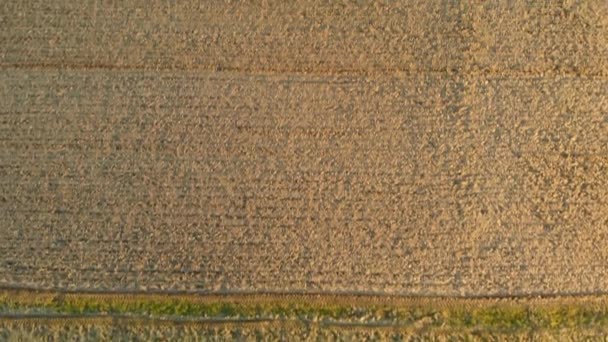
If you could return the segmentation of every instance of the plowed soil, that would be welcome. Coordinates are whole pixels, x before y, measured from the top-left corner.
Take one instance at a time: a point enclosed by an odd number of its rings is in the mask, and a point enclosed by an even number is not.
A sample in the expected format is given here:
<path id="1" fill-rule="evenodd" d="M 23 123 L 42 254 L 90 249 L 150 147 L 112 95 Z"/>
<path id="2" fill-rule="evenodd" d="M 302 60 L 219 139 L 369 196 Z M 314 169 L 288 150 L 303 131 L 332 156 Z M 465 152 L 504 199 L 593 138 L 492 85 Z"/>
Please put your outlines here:
<path id="1" fill-rule="evenodd" d="M 141 290 L 212 292 L 330 292 L 457 296 L 518 296 L 548 294 L 595 294 L 608 292 L 608 42 L 608 6 L 604 0 L 545 2 L 444 1 L 350 2 L 282 1 L 175 3 L 156 1 L 113 2 L 53 0 L 0 2 L 0 284 L 4 286 L 112 291 Z"/>

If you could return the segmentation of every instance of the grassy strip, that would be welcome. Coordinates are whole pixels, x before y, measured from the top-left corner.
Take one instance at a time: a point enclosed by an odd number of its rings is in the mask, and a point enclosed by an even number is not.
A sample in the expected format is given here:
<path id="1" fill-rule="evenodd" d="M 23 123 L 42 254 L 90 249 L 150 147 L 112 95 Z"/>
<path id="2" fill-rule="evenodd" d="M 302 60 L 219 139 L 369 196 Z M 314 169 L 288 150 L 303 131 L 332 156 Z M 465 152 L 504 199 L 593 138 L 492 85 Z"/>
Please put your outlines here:
<path id="1" fill-rule="evenodd" d="M 0 313 L 38 313 L 79 315 L 94 314 L 114 314 L 153 317 L 173 317 L 185 319 L 206 318 L 230 318 L 245 319 L 260 318 L 302 320 L 338 324 L 388 325 L 401 327 L 455 329 L 478 329 L 490 331 L 517 331 L 533 329 L 592 328 L 608 328 L 608 302 L 605 298 L 535 299 L 494 300 L 488 299 L 415 299 L 399 298 L 378 300 L 362 297 L 340 298 L 329 296 L 218 296 L 131 295 L 58 293 L 21 290 L 0 290 Z"/>

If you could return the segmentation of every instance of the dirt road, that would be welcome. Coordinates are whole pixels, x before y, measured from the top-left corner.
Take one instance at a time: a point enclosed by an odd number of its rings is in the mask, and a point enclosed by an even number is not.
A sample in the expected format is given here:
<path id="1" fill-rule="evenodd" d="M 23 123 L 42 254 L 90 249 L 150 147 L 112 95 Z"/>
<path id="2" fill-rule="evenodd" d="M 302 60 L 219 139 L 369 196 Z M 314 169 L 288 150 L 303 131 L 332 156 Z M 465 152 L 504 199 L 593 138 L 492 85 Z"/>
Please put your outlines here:
<path id="1" fill-rule="evenodd" d="M 602 293 L 608 291 L 608 131 L 608 8 L 603 1 L 529 2 L 404 1 L 394 4 L 288 2 L 209 2 L 200 6 L 141 1 L 125 5 L 55 0 L 51 1 L 7 1 L 0 4 L 0 213 L 0 281 L 2 285 L 66 289 L 133 290 L 351 292 L 460 296 Z"/>

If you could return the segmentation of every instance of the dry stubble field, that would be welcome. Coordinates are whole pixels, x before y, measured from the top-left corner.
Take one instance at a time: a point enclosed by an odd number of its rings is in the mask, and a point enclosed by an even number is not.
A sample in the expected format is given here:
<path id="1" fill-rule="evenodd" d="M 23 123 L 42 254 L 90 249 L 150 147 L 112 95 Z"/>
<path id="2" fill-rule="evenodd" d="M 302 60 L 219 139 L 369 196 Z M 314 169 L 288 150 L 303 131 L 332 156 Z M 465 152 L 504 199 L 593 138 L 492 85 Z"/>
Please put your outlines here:
<path id="1" fill-rule="evenodd" d="M 608 289 L 608 201 L 608 7 L 603 0 L 549 2 L 498 1 L 302 2 L 205 2 L 198 5 L 160 1 L 119 3 L 27 0 L 0 2 L 0 284 L 5 287 L 49 288 L 54 290 L 232 292 L 360 293 L 420 296 L 504 296 L 602 294 Z"/>

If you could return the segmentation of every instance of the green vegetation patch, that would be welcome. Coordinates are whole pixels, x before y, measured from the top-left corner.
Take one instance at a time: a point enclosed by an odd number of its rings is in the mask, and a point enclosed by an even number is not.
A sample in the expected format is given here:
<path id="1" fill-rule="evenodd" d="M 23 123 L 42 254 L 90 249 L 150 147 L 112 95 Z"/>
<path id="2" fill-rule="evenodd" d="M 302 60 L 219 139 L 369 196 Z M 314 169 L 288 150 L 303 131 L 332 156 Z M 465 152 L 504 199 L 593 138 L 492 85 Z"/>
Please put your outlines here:
<path id="1" fill-rule="evenodd" d="M 346 298 L 310 296 L 267 296 L 245 295 L 223 296 L 197 296 L 147 295 L 81 294 L 7 290 L 0 292 L 0 314 L 11 315 L 19 314 L 25 316 L 31 314 L 91 316 L 127 315 L 137 317 L 188 320 L 262 320 L 283 321 L 288 320 L 329 325 L 398 327 L 421 329 L 504 331 L 520 331 L 533 329 L 596 328 L 608 328 L 608 306 L 605 298 L 528 300 L 429 299 L 425 300 L 401 298 L 376 300 L 358 297 Z"/>

